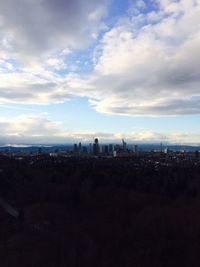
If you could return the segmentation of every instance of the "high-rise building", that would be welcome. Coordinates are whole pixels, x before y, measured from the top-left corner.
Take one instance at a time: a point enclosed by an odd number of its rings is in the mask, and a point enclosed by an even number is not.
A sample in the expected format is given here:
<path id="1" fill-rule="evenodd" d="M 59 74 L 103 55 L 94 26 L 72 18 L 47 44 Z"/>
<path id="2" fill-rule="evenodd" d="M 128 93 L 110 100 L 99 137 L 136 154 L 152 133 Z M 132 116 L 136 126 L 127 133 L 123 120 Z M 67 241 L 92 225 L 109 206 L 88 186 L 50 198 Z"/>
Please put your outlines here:
<path id="1" fill-rule="evenodd" d="M 78 152 L 78 148 L 77 144 L 74 144 L 74 150 L 73 148 L 74 153 L 77 153 Z"/>
<path id="2" fill-rule="evenodd" d="M 88 149 L 87 146 L 82 146 L 82 151 L 84 154 L 88 153 Z"/>
<path id="3" fill-rule="evenodd" d="M 167 154 L 168 154 L 169 150 L 167 147 L 165 148 L 164 149 L 164 153 Z"/>
<path id="4" fill-rule="evenodd" d="M 103 155 L 104 154 L 108 155 L 109 151 L 109 146 L 108 145 L 103 145 L 102 148 Z"/>
<path id="5" fill-rule="evenodd" d="M 120 152 L 120 145 L 118 144 L 117 143 L 114 147 L 114 151 Z"/>
<path id="6" fill-rule="evenodd" d="M 93 146 L 93 154 L 95 155 L 99 155 L 100 151 L 100 146 L 99 145 L 98 138 L 95 138 Z"/>
<path id="7" fill-rule="evenodd" d="M 160 151 L 162 154 L 163 150 L 163 145 L 161 141 L 160 146 Z"/>
<path id="8" fill-rule="evenodd" d="M 113 144 L 109 144 L 109 153 L 112 154 L 113 154 L 114 148 Z"/>
<path id="9" fill-rule="evenodd" d="M 79 142 L 78 149 L 79 152 L 82 152 L 82 146 L 81 142 Z"/>
<path id="10" fill-rule="evenodd" d="M 126 143 L 123 138 L 122 141 L 122 150 L 125 152 L 127 150 Z"/>

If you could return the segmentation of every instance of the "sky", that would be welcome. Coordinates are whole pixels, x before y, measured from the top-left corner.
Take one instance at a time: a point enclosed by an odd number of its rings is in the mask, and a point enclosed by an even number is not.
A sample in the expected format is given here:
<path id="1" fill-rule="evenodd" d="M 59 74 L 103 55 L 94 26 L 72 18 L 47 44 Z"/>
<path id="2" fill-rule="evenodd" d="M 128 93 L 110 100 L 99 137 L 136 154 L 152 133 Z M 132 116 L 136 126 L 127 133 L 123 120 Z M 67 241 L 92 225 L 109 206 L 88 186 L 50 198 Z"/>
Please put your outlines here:
<path id="1" fill-rule="evenodd" d="M 63 144 L 77 142 L 92 142 L 94 137 L 98 137 L 101 142 L 117 142 L 124 138 L 129 142 L 153 143 L 158 142 L 169 144 L 200 144 L 200 0 L 100 0 L 0 0 L 0 144 Z"/>

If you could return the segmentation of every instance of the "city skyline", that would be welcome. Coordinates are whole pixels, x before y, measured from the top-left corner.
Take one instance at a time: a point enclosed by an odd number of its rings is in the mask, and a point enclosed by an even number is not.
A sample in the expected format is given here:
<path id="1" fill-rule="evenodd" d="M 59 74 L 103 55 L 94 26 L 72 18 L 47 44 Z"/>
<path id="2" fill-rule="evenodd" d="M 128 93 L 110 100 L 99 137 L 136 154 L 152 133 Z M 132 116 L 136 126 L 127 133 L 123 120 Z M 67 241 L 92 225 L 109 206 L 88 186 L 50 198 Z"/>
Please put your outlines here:
<path id="1" fill-rule="evenodd" d="M 127 142 L 146 143 L 190 144 L 195 145 L 200 145 L 200 63 L 199 58 L 200 36 L 200 0 L 158 0 L 142 1 L 104 0 L 100 2 L 95 0 L 73 0 L 68 1 L 60 0 L 22 0 L 16 1 L 12 0 L 4 1 L 0 0 L 0 144 L 59 144 L 79 142 L 90 142 L 94 137 L 98 137 L 102 142 L 119 142 L 124 138 Z"/>

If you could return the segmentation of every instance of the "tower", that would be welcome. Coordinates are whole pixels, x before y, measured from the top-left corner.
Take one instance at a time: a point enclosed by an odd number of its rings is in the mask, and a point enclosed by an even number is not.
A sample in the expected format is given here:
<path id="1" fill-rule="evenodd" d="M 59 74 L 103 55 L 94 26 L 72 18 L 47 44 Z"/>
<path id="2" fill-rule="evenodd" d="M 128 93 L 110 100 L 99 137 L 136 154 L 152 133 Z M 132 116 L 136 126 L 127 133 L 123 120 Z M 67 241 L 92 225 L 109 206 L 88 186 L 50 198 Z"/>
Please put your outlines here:
<path id="1" fill-rule="evenodd" d="M 81 142 L 79 142 L 78 149 L 79 153 L 82 152 L 82 146 Z"/>
<path id="2" fill-rule="evenodd" d="M 78 152 L 78 148 L 77 144 L 74 144 L 74 153 L 77 153 Z"/>
<path id="3" fill-rule="evenodd" d="M 98 138 L 95 138 L 93 146 L 93 151 L 94 155 L 98 155 L 100 151 L 99 142 L 98 143 Z"/>
<path id="4" fill-rule="evenodd" d="M 126 150 L 126 141 L 125 143 L 124 139 L 122 139 L 122 148 L 125 153 Z"/>

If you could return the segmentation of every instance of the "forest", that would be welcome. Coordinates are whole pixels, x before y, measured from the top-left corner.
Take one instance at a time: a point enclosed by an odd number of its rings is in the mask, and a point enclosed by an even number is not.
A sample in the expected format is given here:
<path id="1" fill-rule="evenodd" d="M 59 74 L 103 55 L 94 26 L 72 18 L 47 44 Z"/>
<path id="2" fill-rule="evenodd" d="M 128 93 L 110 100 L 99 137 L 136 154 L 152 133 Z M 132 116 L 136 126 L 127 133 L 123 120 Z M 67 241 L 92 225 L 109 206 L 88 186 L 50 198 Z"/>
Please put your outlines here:
<path id="1" fill-rule="evenodd" d="M 142 267 L 151 266 L 155 267 L 200 266 L 200 159 L 171 159 L 167 164 L 160 159 L 154 159 L 142 157 L 104 158 L 80 158 L 72 157 L 68 158 L 60 157 L 53 158 L 46 155 L 35 158 L 30 157 L 16 158 L 0 156 L 0 267 L 7 267 L 13 266 L 18 267 L 65 267 L 93 266 L 100 267 L 135 266 Z M 8 211 L 7 206 L 16 211 L 15 216 Z"/>

